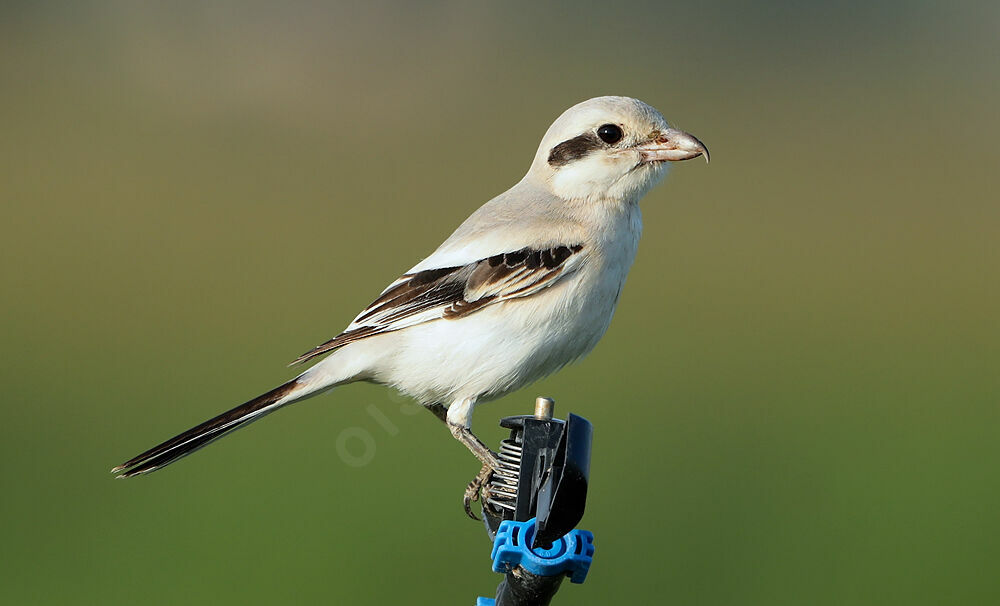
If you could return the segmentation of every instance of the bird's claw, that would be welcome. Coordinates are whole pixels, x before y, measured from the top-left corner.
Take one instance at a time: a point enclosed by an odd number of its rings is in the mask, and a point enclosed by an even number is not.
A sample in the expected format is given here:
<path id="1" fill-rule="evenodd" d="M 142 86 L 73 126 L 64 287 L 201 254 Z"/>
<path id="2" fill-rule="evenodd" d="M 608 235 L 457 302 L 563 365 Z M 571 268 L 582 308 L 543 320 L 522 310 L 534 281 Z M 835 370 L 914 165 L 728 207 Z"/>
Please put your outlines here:
<path id="1" fill-rule="evenodd" d="M 472 511 L 472 502 L 479 500 L 479 488 L 474 485 L 474 482 L 470 482 L 465 491 L 463 501 L 464 510 L 468 517 L 479 522 L 480 518 Z"/>
<path id="2" fill-rule="evenodd" d="M 467 515 L 472 519 L 477 521 L 480 519 L 472 510 L 472 503 L 481 499 L 484 504 L 488 496 L 488 481 L 493 472 L 493 468 L 488 465 L 484 465 L 480 471 L 468 485 L 465 490 L 463 501 L 464 509 Z"/>

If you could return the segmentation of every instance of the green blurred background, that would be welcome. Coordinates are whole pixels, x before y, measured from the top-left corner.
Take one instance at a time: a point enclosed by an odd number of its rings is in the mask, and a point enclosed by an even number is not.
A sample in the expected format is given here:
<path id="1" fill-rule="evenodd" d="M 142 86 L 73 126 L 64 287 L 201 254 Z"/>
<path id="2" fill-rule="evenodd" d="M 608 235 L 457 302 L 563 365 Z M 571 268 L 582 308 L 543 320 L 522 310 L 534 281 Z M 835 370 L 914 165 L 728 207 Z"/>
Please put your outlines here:
<path id="1" fill-rule="evenodd" d="M 645 236 L 614 324 L 599 348 L 581 364 L 477 412 L 476 429 L 491 444 L 502 436 L 497 419 L 529 410 L 534 395 L 552 395 L 559 413 L 575 411 L 596 423 L 592 489 L 583 526 L 598 535 L 597 559 L 585 586 L 565 586 L 557 604 L 661 603 L 693 605 L 992 604 L 1000 603 L 1000 406 L 1000 206 L 998 202 L 1000 118 L 1000 4 L 934 2 L 493 3 L 399 3 L 348 6 L 253 2 L 142 2 L 4 3 L 0 13 L 0 201 L 0 255 L 3 415 L 0 425 L 0 602 L 7 604 L 384 604 L 392 602 L 468 604 L 495 588 L 484 531 L 461 514 L 460 493 L 478 466 L 432 417 L 382 388 L 359 384 L 282 412 L 154 476 L 117 482 L 106 471 L 116 463 L 292 376 L 285 363 L 340 330 L 380 289 L 432 249 L 475 207 L 520 179 L 547 125 L 567 106 L 594 95 L 625 94 L 642 98 L 711 146 L 713 163 L 686 162 L 644 200 Z"/>

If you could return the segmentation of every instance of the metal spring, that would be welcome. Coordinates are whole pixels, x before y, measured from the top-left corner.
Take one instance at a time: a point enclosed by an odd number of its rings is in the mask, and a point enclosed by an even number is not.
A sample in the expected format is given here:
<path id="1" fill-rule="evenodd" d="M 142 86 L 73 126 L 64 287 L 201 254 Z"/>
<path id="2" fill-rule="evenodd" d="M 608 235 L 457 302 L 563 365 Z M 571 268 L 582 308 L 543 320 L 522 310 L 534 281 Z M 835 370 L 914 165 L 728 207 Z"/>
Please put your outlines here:
<path id="1" fill-rule="evenodd" d="M 516 503 L 518 484 L 522 454 L 522 446 L 511 439 L 505 439 L 501 441 L 498 455 L 499 467 L 491 477 L 487 502 L 497 508 L 512 511 L 516 510 Z"/>

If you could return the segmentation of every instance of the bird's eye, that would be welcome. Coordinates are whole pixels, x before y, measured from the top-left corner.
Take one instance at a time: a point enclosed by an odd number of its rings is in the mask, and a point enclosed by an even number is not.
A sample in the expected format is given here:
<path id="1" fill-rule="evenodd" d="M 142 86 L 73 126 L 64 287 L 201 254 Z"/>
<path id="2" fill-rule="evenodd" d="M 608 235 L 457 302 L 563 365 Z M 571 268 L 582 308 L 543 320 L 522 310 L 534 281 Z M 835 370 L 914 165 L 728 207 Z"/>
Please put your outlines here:
<path id="1" fill-rule="evenodd" d="M 598 137 L 607 144 L 614 144 L 620 141 L 623 136 L 623 132 L 619 126 L 612 124 L 604 124 L 598 128 L 597 133 Z"/>

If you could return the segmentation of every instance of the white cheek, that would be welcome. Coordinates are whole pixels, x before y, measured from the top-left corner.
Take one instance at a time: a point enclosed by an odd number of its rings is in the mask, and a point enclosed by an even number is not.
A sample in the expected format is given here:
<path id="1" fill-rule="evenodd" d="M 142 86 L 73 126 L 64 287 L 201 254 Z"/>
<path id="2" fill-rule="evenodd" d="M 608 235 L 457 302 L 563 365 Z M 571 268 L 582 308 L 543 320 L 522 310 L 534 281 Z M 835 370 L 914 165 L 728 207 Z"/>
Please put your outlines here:
<path id="1" fill-rule="evenodd" d="M 600 197 L 608 197 L 616 199 L 633 199 L 643 196 L 664 177 L 667 171 L 665 165 L 647 166 L 636 168 L 634 160 L 626 157 L 609 158 L 605 156 L 590 156 L 575 161 L 556 170 L 551 179 L 551 186 L 555 194 L 567 199 L 582 199 Z"/>
<path id="2" fill-rule="evenodd" d="M 569 199 L 574 199 L 605 195 L 628 169 L 602 156 L 592 155 L 587 157 L 575 160 L 569 164 L 561 167 L 556 171 L 552 179 L 552 187 L 554 192 L 561 197 Z"/>

